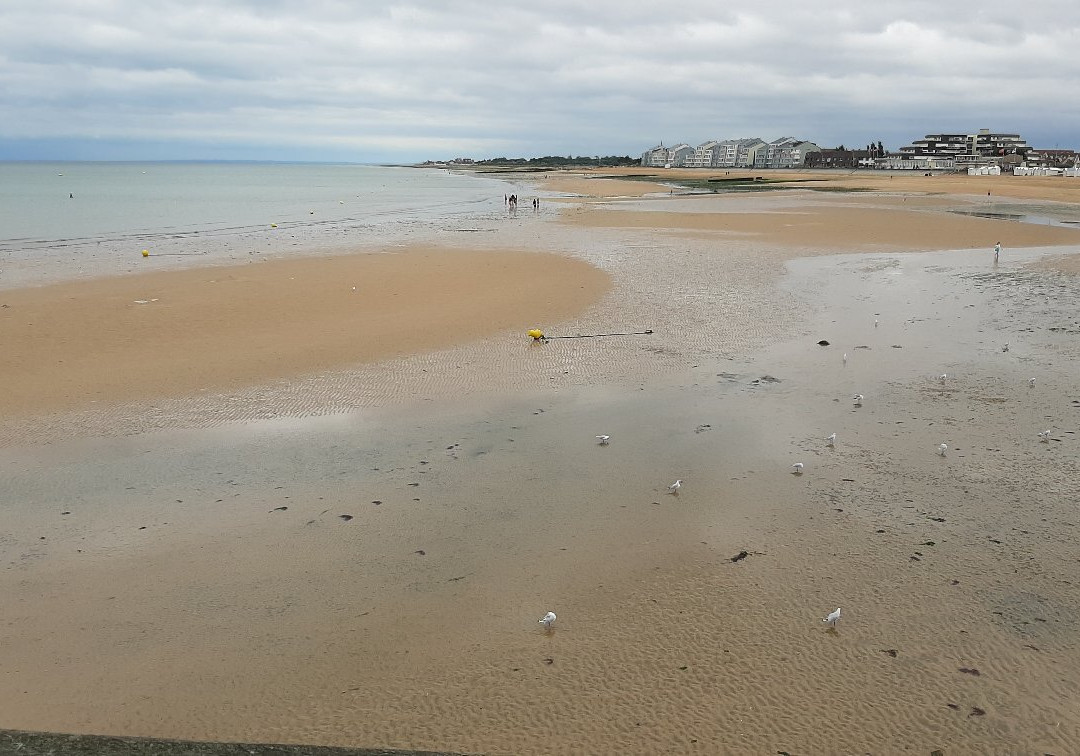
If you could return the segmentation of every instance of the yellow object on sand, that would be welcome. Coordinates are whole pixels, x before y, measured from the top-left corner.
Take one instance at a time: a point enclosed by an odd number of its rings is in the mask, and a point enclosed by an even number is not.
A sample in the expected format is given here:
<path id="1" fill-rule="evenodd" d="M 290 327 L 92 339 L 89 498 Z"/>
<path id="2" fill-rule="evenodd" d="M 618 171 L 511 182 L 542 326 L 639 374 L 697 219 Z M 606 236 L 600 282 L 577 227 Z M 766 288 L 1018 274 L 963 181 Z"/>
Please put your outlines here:
<path id="1" fill-rule="evenodd" d="M 143 257 L 147 257 L 150 255 L 149 254 L 148 250 L 144 249 L 141 254 L 142 254 Z"/>
<path id="2" fill-rule="evenodd" d="M 527 336 L 528 335 L 537 341 L 544 339 L 544 334 L 541 330 L 537 329 L 532 329 L 527 332 Z"/>
<path id="3" fill-rule="evenodd" d="M 271 224 L 271 228 L 277 228 L 277 224 L 273 223 Z"/>

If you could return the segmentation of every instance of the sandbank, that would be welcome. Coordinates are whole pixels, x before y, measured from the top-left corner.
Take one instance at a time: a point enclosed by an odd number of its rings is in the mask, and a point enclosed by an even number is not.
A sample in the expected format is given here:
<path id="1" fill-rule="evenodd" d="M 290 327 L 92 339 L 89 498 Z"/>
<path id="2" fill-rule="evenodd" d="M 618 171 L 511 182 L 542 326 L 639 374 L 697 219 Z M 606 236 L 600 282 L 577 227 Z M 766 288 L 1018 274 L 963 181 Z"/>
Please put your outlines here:
<path id="1" fill-rule="evenodd" d="M 525 330 L 540 322 L 557 322 L 579 313 L 610 288 L 609 276 L 586 263 L 566 256 L 513 250 L 477 251 L 447 248 L 420 247 L 381 254 L 359 254 L 111 277 L 3 292 L 0 326 L 5 349 L 0 415 L 42 413 L 234 388 L 451 346 L 509 329 Z"/>

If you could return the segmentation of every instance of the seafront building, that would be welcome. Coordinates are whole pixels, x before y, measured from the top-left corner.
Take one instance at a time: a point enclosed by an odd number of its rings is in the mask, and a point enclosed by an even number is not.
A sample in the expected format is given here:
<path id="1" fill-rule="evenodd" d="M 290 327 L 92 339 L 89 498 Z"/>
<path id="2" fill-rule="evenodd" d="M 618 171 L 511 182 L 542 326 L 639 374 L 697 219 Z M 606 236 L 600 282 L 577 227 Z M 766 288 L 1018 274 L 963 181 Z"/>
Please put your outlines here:
<path id="1" fill-rule="evenodd" d="M 759 138 L 746 138 L 727 140 L 710 140 L 693 149 L 686 143 L 667 148 L 662 144 L 645 151 L 641 158 L 641 165 L 647 167 L 743 168 L 783 168 L 802 167 L 808 155 L 821 150 L 816 144 L 791 137 L 783 137 L 772 142 L 766 142 Z"/>
<path id="2" fill-rule="evenodd" d="M 707 141 L 694 148 L 683 142 L 671 148 L 661 144 L 642 153 L 641 165 L 646 167 L 733 168 L 753 169 L 830 168 L 866 168 L 896 170 L 946 171 L 967 171 L 973 175 L 997 175 L 1003 171 L 1019 175 L 1045 175 L 1073 175 L 1080 162 L 1080 155 L 1071 150 L 1033 150 L 1019 134 L 991 132 L 988 128 L 972 134 L 956 133 L 929 134 L 889 155 L 880 143 L 867 145 L 867 150 L 823 149 L 814 143 L 790 137 L 782 137 L 771 142 L 756 138 L 747 138 Z"/>

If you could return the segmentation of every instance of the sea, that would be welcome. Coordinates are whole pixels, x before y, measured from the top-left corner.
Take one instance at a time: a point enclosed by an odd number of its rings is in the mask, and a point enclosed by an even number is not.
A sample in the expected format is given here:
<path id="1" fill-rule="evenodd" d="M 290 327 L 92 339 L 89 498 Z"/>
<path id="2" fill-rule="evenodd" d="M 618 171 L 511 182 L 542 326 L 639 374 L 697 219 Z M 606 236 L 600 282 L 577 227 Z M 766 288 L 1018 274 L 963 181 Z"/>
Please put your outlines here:
<path id="1" fill-rule="evenodd" d="M 299 247 L 337 246 L 362 237 L 368 243 L 501 214 L 508 184 L 498 179 L 448 169 L 342 164 L 222 162 L 0 162 L 0 286 L 64 277 L 64 265 L 75 265 L 74 273 L 95 273 L 112 258 L 142 253 L 165 256 L 260 253 L 283 242 Z"/>

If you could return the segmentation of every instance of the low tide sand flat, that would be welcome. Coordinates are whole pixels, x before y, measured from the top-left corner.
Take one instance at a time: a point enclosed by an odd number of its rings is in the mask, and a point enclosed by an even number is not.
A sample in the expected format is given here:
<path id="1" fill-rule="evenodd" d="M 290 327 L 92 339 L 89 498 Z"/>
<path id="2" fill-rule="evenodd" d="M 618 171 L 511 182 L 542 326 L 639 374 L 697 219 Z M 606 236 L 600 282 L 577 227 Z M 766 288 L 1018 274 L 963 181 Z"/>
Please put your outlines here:
<path id="1" fill-rule="evenodd" d="M 1072 332 L 1080 279 L 1038 266 L 1078 256 L 1080 231 L 948 214 L 985 191 L 979 177 L 935 183 L 956 192 L 911 213 L 904 200 L 925 196 L 933 179 L 869 177 L 881 195 L 768 194 L 620 199 L 603 208 L 599 179 L 589 199 L 477 223 L 475 250 L 556 249 L 605 275 L 555 324 L 492 319 L 467 343 L 418 352 L 333 371 L 342 394 L 319 392 L 320 376 L 289 377 L 204 400 L 163 395 L 98 412 L 58 413 L 48 404 L 9 431 L 0 459 L 5 521 L 0 589 L 6 598 L 0 633 L 0 727 L 167 737 L 504 753 L 1069 753 L 1079 741 L 1080 593 L 1077 508 L 1080 337 Z M 757 214 L 739 235 L 673 225 L 671 215 L 730 215 L 733 207 Z M 653 336 L 533 341 L 524 332 L 535 325 L 553 336 L 652 329 Z M 277 419 L 239 423 L 259 416 L 228 409 L 234 404 L 275 410 Z M 552 633 L 539 632 L 536 619 L 549 609 L 559 614 Z M 677 499 L 662 492 L 678 476 L 690 481 Z M 775 230 L 768 220 L 801 223 L 802 233 Z M 844 616 L 832 630 L 820 620 L 840 605 Z M 849 229 L 814 230 L 814 217 Z M 998 239 L 1006 246 L 997 268 L 990 257 Z M 794 459 L 814 474 L 785 474 Z M 618 441 L 601 449 L 597 430 Z"/>
<path id="2" fill-rule="evenodd" d="M 610 286 L 605 273 L 568 256 L 508 250 L 482 252 L 418 247 L 381 254 L 358 254 L 95 279 L 3 292 L 4 391 L 0 395 L 0 414 L 9 415 L 84 408 L 92 402 L 106 404 L 227 389 L 451 346 L 509 328 L 525 328 L 536 322 L 556 321 L 579 313 Z"/>

